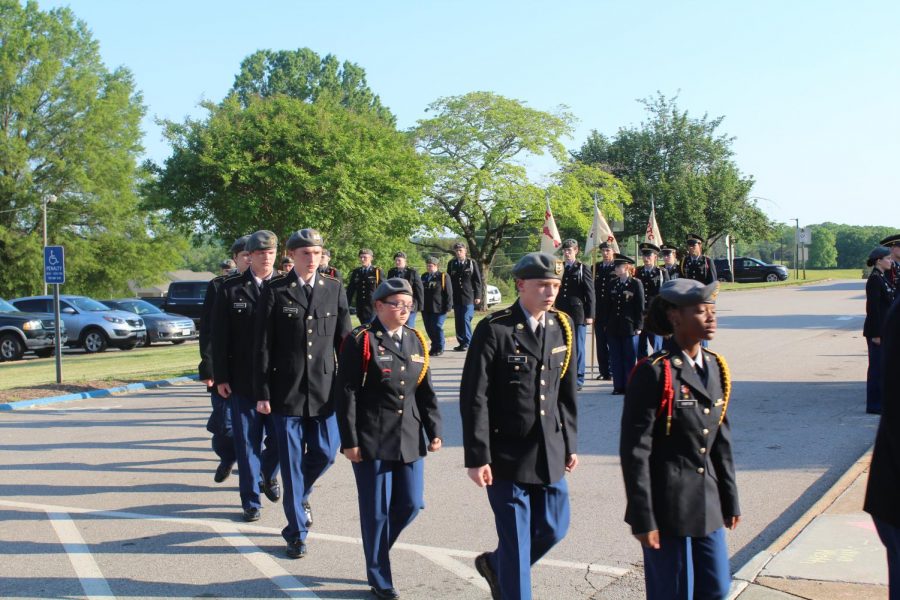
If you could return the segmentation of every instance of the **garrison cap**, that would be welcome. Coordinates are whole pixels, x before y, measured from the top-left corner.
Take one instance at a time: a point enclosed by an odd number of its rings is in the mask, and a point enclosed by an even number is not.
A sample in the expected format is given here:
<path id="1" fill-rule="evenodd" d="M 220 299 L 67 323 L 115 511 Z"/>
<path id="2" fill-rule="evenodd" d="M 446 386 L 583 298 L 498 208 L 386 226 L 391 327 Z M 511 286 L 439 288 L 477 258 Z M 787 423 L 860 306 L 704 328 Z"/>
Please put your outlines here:
<path id="1" fill-rule="evenodd" d="M 551 254 L 543 252 L 532 252 L 522 257 L 513 268 L 513 274 L 516 279 L 552 279 L 561 280 L 563 271 L 563 262 Z"/>
<path id="2" fill-rule="evenodd" d="M 561 245 L 562 250 L 563 249 L 572 248 L 578 248 L 578 242 L 574 239 L 569 238 L 569 239 L 564 240 Z"/>
<path id="3" fill-rule="evenodd" d="M 679 307 L 692 306 L 700 304 L 715 304 L 718 293 L 719 285 L 717 281 L 706 285 L 692 279 L 680 278 L 664 282 L 660 289 L 659 296 L 664 300 Z"/>
<path id="4" fill-rule="evenodd" d="M 298 248 L 319 246 L 323 246 L 323 239 L 320 233 L 316 230 L 312 228 L 306 228 L 293 232 L 289 237 L 286 245 L 288 250 L 294 250 Z"/>
<path id="5" fill-rule="evenodd" d="M 250 237 L 249 235 L 245 235 L 236 239 L 232 245 L 230 249 L 232 255 L 237 254 L 246 250 L 247 243 Z"/>
<path id="6" fill-rule="evenodd" d="M 394 259 L 398 258 L 402 258 L 406 259 L 407 257 L 406 253 L 402 251 L 398 251 L 394 253 L 393 257 Z"/>
<path id="7" fill-rule="evenodd" d="M 660 247 L 652 243 L 648 242 L 644 242 L 639 245 L 639 248 L 644 255 L 648 255 L 651 253 L 660 253 Z"/>
<path id="8" fill-rule="evenodd" d="M 367 254 L 374 257 L 374 253 L 371 249 L 367 248 L 361 248 L 358 253 L 358 256 L 366 255 Z"/>
<path id="9" fill-rule="evenodd" d="M 457 242 L 453 244 L 452 248 L 454 251 L 458 249 L 466 249 L 466 245 L 461 242 Z"/>
<path id="10" fill-rule="evenodd" d="M 870 267 L 874 266 L 875 262 L 890 255 L 892 251 L 887 246 L 879 245 L 874 248 L 870 253 L 867 260 L 866 264 Z"/>
<path id="11" fill-rule="evenodd" d="M 219 267 L 221 269 L 232 269 L 236 268 L 236 265 L 234 261 L 230 259 L 227 259 L 220 262 Z"/>
<path id="12" fill-rule="evenodd" d="M 693 245 L 694 243 L 698 243 L 702 244 L 704 241 L 703 237 L 698 234 L 694 233 L 689 233 L 686 241 L 688 245 Z"/>
<path id="13" fill-rule="evenodd" d="M 406 279 L 395 277 L 384 280 L 376 289 L 372 297 L 374 301 L 383 300 L 388 297 L 397 294 L 413 295 L 411 284 Z"/>
<path id="14" fill-rule="evenodd" d="M 624 264 L 633 265 L 635 264 L 635 260 L 626 255 L 615 253 L 613 262 L 616 266 Z"/>
<path id="15" fill-rule="evenodd" d="M 900 234 L 894 234 L 896 235 L 889 236 L 880 241 L 879 244 L 886 247 L 896 246 L 900 246 Z"/>
<path id="16" fill-rule="evenodd" d="M 428 256 L 426 260 L 426 264 L 440 265 L 440 261 L 438 257 L 434 256 Z"/>
<path id="17" fill-rule="evenodd" d="M 277 246 L 277 237 L 273 232 L 266 230 L 260 230 L 250 235 L 247 243 L 246 250 L 250 252 L 261 250 L 275 249 Z"/>

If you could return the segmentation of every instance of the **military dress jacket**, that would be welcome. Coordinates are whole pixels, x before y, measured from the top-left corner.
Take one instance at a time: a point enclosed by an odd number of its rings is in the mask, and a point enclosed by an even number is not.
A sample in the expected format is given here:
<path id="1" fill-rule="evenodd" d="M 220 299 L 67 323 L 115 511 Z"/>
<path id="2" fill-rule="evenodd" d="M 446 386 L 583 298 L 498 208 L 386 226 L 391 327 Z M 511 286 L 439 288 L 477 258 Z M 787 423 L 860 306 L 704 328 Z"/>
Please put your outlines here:
<path id="1" fill-rule="evenodd" d="M 342 447 L 347 448 L 359 447 L 364 460 L 387 460 L 411 463 L 425 455 L 427 450 L 426 440 L 442 437 L 441 419 L 436 396 L 427 367 L 427 351 L 414 330 L 404 325 L 399 347 L 392 339 L 377 318 L 373 322 L 356 328 L 345 339 L 339 355 L 338 383 L 336 390 L 336 412 Z"/>
<path id="2" fill-rule="evenodd" d="M 596 312 L 595 319 L 601 324 L 605 326 L 607 321 L 606 316 L 607 305 L 606 298 L 610 280 L 615 279 L 615 265 L 612 263 L 606 264 L 602 262 L 597 262 L 594 268 L 595 308 Z"/>
<path id="3" fill-rule="evenodd" d="M 423 288 L 423 301 L 421 309 L 423 313 L 434 314 L 444 314 L 452 310 L 453 287 L 450 277 L 445 273 L 438 271 L 434 273 L 425 272 L 421 276 L 421 280 Z"/>
<path id="4" fill-rule="evenodd" d="M 369 267 L 358 267 L 351 271 L 347 285 L 346 292 L 347 299 L 349 304 L 355 306 L 359 309 L 361 307 L 371 308 L 374 304 L 372 297 L 376 288 L 384 279 L 383 273 L 379 267 L 371 266 Z"/>
<path id="5" fill-rule="evenodd" d="M 630 276 L 623 282 L 617 277 L 613 277 L 608 283 L 607 291 L 605 295 L 606 308 L 604 312 L 606 316 L 606 330 L 608 334 L 613 335 L 626 336 L 635 335 L 637 331 L 643 329 L 644 297 L 643 285 L 639 279 Z"/>
<path id="6" fill-rule="evenodd" d="M 703 348 L 703 368 L 708 373 L 706 385 L 674 341 L 670 339 L 663 350 L 637 363 L 626 388 L 621 425 L 620 456 L 627 498 L 625 519 L 635 535 L 658 530 L 662 536 L 705 536 L 723 526 L 725 518 L 740 515 L 729 422 L 726 410 L 725 384 L 727 375 L 719 368 L 715 354 Z M 664 358 L 671 368 L 671 386 L 674 391 L 670 425 L 667 410 L 660 410 L 664 387 Z"/>
<path id="7" fill-rule="evenodd" d="M 649 306 L 650 301 L 658 294 L 663 282 L 670 280 L 666 268 L 654 267 L 648 272 L 643 266 L 637 272 L 636 276 L 641 282 L 643 286 L 645 307 Z"/>
<path id="8" fill-rule="evenodd" d="M 695 258 L 689 255 L 682 258 L 679 269 L 681 277 L 699 281 L 705 285 L 707 285 L 717 280 L 717 275 L 714 263 L 710 258 L 704 255 Z"/>
<path id="9" fill-rule="evenodd" d="M 874 267 L 867 280 L 866 287 L 866 315 L 863 327 L 863 336 L 870 339 L 882 337 L 882 329 L 887 314 L 896 295 L 896 289 L 890 282 L 888 276 Z"/>
<path id="10" fill-rule="evenodd" d="M 564 476 L 567 457 L 577 452 L 576 372 L 572 360 L 572 321 L 568 316 L 554 309 L 546 311 L 543 343 L 534 335 L 519 301 L 511 306 L 484 319 L 477 325 L 465 362 L 461 381 L 460 396 L 465 466 L 470 468 L 490 465 L 494 478 L 528 484 L 547 484 L 557 482 Z"/>
<path id="11" fill-rule="evenodd" d="M 585 318 L 593 318 L 594 314 L 595 292 L 593 280 L 589 268 L 579 261 L 574 261 L 572 265 L 565 265 L 559 292 L 556 299 L 555 306 L 570 316 L 576 325 L 585 325 Z"/>
<path id="12" fill-rule="evenodd" d="M 212 342 L 213 312 L 216 300 L 226 275 L 221 275 L 212 279 L 208 284 L 201 310 L 201 317 L 198 329 L 199 338 L 198 342 L 201 359 L 197 369 L 200 380 L 214 379 L 212 364 L 213 359 Z"/>
<path id="13" fill-rule="evenodd" d="M 326 275 L 339 281 L 342 282 L 342 277 L 340 271 L 334 267 L 329 265 L 330 266 L 321 266 L 317 268 L 317 272 L 320 274 Z"/>
<path id="14" fill-rule="evenodd" d="M 336 354 L 343 338 L 351 329 L 348 305 L 344 290 L 339 280 L 320 274 L 316 275 L 311 297 L 308 301 L 302 282 L 295 271 L 291 270 L 285 275 L 271 279 L 264 288 L 258 308 L 254 360 L 254 387 L 256 400 L 270 400 L 273 413 L 289 416 L 330 416 L 333 412 L 333 385 L 336 368 Z"/>
<path id="15" fill-rule="evenodd" d="M 476 299 L 481 300 L 483 296 L 483 279 L 479 268 L 475 261 L 470 258 L 461 261 L 456 258 L 450 260 L 447 266 L 447 273 L 452 281 L 453 305 L 473 305 Z"/>
<path id="16" fill-rule="evenodd" d="M 413 293 L 413 306 L 412 311 L 420 311 L 423 303 L 423 286 L 420 276 L 414 268 L 408 267 L 401 270 L 395 266 L 388 270 L 387 278 L 401 278 L 406 280 L 410 283 Z"/>
<path id="17" fill-rule="evenodd" d="M 664 265 L 663 269 L 666 271 L 669 280 L 680 278 L 679 265 L 674 264 L 672 265 Z"/>
<path id="18" fill-rule="evenodd" d="M 889 312 L 884 324 L 882 340 L 883 367 L 882 372 L 882 412 L 874 447 L 864 505 L 864 510 L 873 516 L 895 527 L 900 527 L 900 378 L 896 377 L 900 370 L 900 300 L 896 300 Z"/>

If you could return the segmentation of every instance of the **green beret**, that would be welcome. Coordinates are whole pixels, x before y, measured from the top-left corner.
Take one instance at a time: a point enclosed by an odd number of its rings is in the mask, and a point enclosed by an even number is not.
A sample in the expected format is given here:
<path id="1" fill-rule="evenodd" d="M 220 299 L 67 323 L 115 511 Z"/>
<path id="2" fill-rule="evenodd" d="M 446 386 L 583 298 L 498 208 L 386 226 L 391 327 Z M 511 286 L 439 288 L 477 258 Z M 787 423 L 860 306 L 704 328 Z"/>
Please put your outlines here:
<path id="1" fill-rule="evenodd" d="M 277 237 L 273 232 L 266 230 L 260 230 L 250 235 L 247 243 L 246 250 L 250 252 L 261 250 L 273 249 L 277 248 Z"/>
<path id="2" fill-rule="evenodd" d="M 440 261 L 438 257 L 434 256 L 428 256 L 426 260 L 426 264 L 440 265 Z"/>
<path id="3" fill-rule="evenodd" d="M 578 248 L 578 242 L 575 240 L 570 238 L 563 241 L 561 245 L 562 250 L 563 249 L 572 248 Z"/>
<path id="4" fill-rule="evenodd" d="M 238 254 L 238 253 L 246 251 L 246 246 L 248 241 L 250 237 L 249 235 L 245 235 L 236 239 L 232 245 L 230 250 L 232 255 Z"/>
<path id="5" fill-rule="evenodd" d="M 513 274 L 516 279 L 552 279 L 561 280 L 563 272 L 563 262 L 551 254 L 543 252 L 532 252 L 522 257 L 516 264 L 513 269 Z"/>
<path id="6" fill-rule="evenodd" d="M 700 304 L 715 304 L 719 286 L 718 282 L 705 285 L 693 279 L 681 278 L 664 282 L 660 289 L 659 296 L 664 300 L 678 307 L 692 306 Z"/>
<path id="7" fill-rule="evenodd" d="M 397 294 L 413 295 L 411 284 L 406 279 L 395 277 L 384 280 L 376 289 L 372 297 L 374 301 L 382 300 L 390 296 Z"/>
<path id="8" fill-rule="evenodd" d="M 406 253 L 402 251 L 397 251 L 393 256 L 394 259 L 398 258 L 402 258 L 406 259 L 407 257 Z"/>
<path id="9" fill-rule="evenodd" d="M 361 256 L 367 254 L 371 256 L 375 256 L 372 250 L 368 248 L 363 248 L 359 250 L 358 256 Z"/>
<path id="10" fill-rule="evenodd" d="M 310 228 L 306 228 L 293 232 L 289 237 L 286 245 L 288 250 L 293 250 L 299 248 L 306 247 L 323 246 L 323 241 L 322 236 L 317 230 Z"/>

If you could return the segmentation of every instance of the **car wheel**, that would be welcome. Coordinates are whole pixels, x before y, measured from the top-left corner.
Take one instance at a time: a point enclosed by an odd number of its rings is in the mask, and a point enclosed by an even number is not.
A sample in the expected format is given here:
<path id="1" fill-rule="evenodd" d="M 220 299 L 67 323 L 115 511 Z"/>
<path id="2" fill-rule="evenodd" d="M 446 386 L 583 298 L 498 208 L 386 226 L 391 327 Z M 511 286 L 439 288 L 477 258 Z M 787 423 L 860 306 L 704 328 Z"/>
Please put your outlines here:
<path id="1" fill-rule="evenodd" d="M 718 279 L 718 281 L 722 283 L 726 283 L 729 281 L 727 277 L 723 276 L 719 276 Z"/>
<path id="2" fill-rule="evenodd" d="M 185 343 L 186 340 L 173 340 L 172 343 L 174 345 L 179 345 Z"/>
<path id="3" fill-rule="evenodd" d="M 779 281 L 779 279 L 778 275 L 774 273 L 769 273 L 771 274 L 767 274 L 765 280 L 768 282 L 775 282 Z"/>
<path id="4" fill-rule="evenodd" d="M 25 349 L 23 343 L 15 334 L 9 333 L 0 337 L 0 361 L 13 361 L 21 359 Z"/>
<path id="5" fill-rule="evenodd" d="M 54 355 L 55 349 L 53 348 L 46 348 L 40 349 L 35 351 L 35 355 L 40 358 L 46 358 L 50 357 Z"/>
<path id="6" fill-rule="evenodd" d="M 103 331 L 96 329 L 89 329 L 84 335 L 82 341 L 82 345 L 86 352 L 91 353 L 95 353 L 104 352 L 108 345 L 107 337 Z"/>

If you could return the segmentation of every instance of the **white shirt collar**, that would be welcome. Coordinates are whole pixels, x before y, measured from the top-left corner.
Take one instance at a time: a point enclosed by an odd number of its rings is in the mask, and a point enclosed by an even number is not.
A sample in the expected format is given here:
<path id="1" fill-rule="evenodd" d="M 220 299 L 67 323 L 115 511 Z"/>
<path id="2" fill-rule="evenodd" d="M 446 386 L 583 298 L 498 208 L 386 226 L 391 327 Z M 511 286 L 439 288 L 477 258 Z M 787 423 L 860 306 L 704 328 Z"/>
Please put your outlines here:
<path id="1" fill-rule="evenodd" d="M 395 335 L 399 336 L 402 343 L 402 331 L 403 327 L 401 325 L 401 327 L 395 330 L 390 331 L 392 330 L 387 331 L 388 336 L 392 338 Z"/>
<path id="2" fill-rule="evenodd" d="M 271 279 L 274 274 L 274 270 L 264 279 L 258 277 L 251 271 L 251 275 L 253 278 L 257 286 L 261 286 L 263 281 L 267 281 L 267 280 Z"/>
<path id="3" fill-rule="evenodd" d="M 685 359 L 690 366 L 695 369 L 699 367 L 701 370 L 704 366 L 703 352 L 702 347 L 697 354 L 696 358 L 692 358 L 684 351 L 682 351 Z"/>
<path id="4" fill-rule="evenodd" d="M 315 271 L 310 277 L 309 281 L 305 281 L 302 276 L 301 277 L 298 272 L 297 276 L 301 285 L 308 285 L 314 287 L 316 280 L 317 275 Z"/>
<path id="5" fill-rule="evenodd" d="M 546 316 L 546 312 L 542 313 L 541 318 L 537 319 L 528 311 L 525 308 L 522 304 L 520 299 L 519 303 L 520 307 L 525 314 L 530 328 L 533 333 L 538 325 L 545 326 Z"/>

